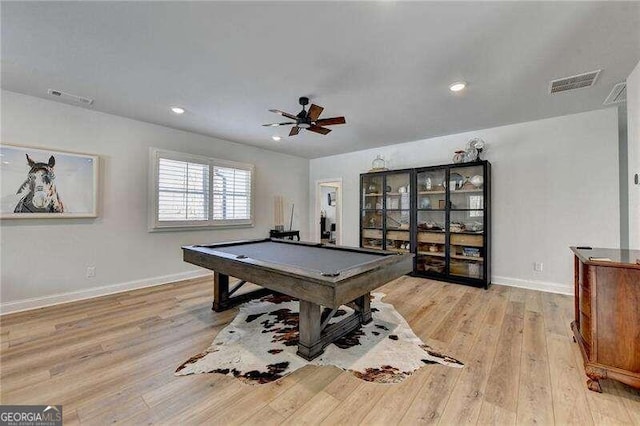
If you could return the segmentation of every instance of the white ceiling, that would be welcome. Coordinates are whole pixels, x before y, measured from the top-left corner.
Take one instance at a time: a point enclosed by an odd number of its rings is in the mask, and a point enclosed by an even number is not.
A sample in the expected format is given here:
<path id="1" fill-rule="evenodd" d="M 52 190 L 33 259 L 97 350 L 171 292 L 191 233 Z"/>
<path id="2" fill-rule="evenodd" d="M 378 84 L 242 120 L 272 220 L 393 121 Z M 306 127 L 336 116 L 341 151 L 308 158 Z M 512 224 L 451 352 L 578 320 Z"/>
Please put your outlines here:
<path id="1" fill-rule="evenodd" d="M 95 99 L 92 109 L 311 158 L 600 108 L 614 84 L 625 80 L 640 59 L 640 2 L 463 3 L 385 2 L 1 2 L 2 87 L 8 90 L 51 99 L 46 90 L 52 88 Z M 302 130 L 299 136 L 275 142 L 270 137 L 277 133 L 286 136 L 290 128 L 270 128 L 260 126 L 283 118 L 267 111 L 272 107 L 293 113 L 299 112 L 298 97 L 305 95 L 326 109 L 320 118 L 345 115 L 348 124 L 334 127 L 327 137 Z M 548 95 L 549 80 L 598 69 L 603 70 L 594 87 L 555 95 Z M 468 89 L 454 96 L 447 87 L 456 80 L 468 81 Z M 181 105 L 188 110 L 182 117 L 169 113 L 169 105 Z"/>

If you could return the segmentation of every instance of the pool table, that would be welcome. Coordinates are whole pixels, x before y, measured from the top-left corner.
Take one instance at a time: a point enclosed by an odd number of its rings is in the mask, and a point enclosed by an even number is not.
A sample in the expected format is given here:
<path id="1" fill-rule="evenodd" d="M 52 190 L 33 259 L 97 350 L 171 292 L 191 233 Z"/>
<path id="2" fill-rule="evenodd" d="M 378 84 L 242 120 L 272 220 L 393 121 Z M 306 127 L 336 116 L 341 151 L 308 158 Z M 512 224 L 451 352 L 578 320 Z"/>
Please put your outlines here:
<path id="1" fill-rule="evenodd" d="M 363 324 L 371 321 L 370 291 L 413 270 L 413 255 L 393 252 L 344 247 L 268 238 L 262 239 L 187 246 L 182 247 L 184 261 L 214 271 L 214 311 L 221 311 L 254 297 L 273 291 L 297 298 L 300 302 L 298 355 L 309 360 L 319 356 L 327 345 Z M 340 322 L 329 324 L 339 307 L 346 304 L 354 308 L 354 313 Z M 240 296 L 230 297 L 246 282 L 256 283 L 264 288 Z M 239 283 L 229 290 L 229 275 L 240 279 Z"/>

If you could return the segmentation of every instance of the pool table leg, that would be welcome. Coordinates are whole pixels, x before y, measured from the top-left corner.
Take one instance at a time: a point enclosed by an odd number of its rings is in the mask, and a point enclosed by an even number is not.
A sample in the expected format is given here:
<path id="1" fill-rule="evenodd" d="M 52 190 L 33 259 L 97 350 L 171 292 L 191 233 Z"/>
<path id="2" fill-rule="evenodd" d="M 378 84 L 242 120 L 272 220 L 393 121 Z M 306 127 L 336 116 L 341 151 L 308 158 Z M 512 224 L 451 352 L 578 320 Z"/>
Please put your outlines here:
<path id="1" fill-rule="evenodd" d="M 227 309 L 227 304 L 229 300 L 229 276 L 227 275 L 214 272 L 214 298 L 213 305 L 212 309 L 217 312 Z"/>
<path id="2" fill-rule="evenodd" d="M 308 360 L 312 360 L 323 353 L 326 346 L 332 342 L 356 329 L 362 324 L 366 324 L 372 321 L 370 302 L 370 295 L 368 293 L 357 298 L 349 305 L 355 309 L 354 313 L 348 317 L 343 319 L 339 322 L 328 325 L 322 328 L 322 314 L 323 310 L 320 305 L 304 300 L 300 300 L 299 328 L 299 339 L 297 355 Z"/>
<path id="3" fill-rule="evenodd" d="M 354 301 L 356 306 L 357 311 L 359 311 L 360 316 L 362 324 L 367 324 L 372 321 L 372 317 L 370 303 L 370 293 L 366 293 L 365 295 L 359 297 Z"/>
<path id="4" fill-rule="evenodd" d="M 214 297 L 212 309 L 217 312 L 221 312 L 246 301 L 274 293 L 274 292 L 268 289 L 264 288 L 259 289 L 248 292 L 232 297 L 230 296 L 246 281 L 241 281 L 235 288 L 230 291 L 229 288 L 229 276 L 225 274 L 214 272 Z"/>
<path id="5" fill-rule="evenodd" d="M 300 300 L 299 327 L 299 341 L 297 354 L 305 359 L 310 360 L 323 353 L 323 343 L 321 339 L 321 316 L 322 310 L 320 305 L 304 300 Z"/>

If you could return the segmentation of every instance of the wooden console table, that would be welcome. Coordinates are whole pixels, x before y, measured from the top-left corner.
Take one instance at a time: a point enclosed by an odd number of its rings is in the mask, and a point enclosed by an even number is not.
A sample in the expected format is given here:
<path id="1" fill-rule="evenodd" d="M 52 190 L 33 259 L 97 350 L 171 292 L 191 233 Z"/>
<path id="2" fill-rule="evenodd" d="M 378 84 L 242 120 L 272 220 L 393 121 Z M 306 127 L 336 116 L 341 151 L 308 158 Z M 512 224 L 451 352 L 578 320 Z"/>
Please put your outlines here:
<path id="1" fill-rule="evenodd" d="M 282 239 L 287 238 L 291 240 L 292 240 L 295 236 L 299 242 L 300 240 L 300 231 L 298 230 L 281 231 L 275 230 L 270 230 L 270 237 L 273 238 L 280 238 Z"/>
<path id="2" fill-rule="evenodd" d="M 571 247 L 575 255 L 575 319 L 571 325 L 574 335 L 574 339 L 579 345 L 583 356 L 585 371 L 588 378 L 587 384 L 590 390 L 601 392 L 599 380 L 608 378 L 620 381 L 636 388 L 640 388 L 640 266 L 637 262 L 640 257 L 640 250 L 627 250 L 594 248 L 590 249 Z"/>

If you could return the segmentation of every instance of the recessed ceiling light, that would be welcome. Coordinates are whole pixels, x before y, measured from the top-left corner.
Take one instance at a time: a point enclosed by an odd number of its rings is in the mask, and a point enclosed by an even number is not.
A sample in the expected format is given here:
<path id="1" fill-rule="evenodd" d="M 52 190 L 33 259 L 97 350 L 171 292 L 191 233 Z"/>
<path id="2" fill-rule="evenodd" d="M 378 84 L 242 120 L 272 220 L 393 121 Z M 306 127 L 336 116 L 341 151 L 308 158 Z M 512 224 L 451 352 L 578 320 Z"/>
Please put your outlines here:
<path id="1" fill-rule="evenodd" d="M 272 136 L 272 139 L 275 141 L 280 141 L 281 139 L 281 137 L 276 135 Z"/>
<path id="2" fill-rule="evenodd" d="M 454 92 L 457 92 L 462 90 L 466 87 L 466 83 L 464 82 L 455 82 L 449 86 L 449 89 Z"/>
<path id="3" fill-rule="evenodd" d="M 175 106 L 170 108 L 172 112 L 178 115 L 180 115 L 184 113 L 185 111 L 185 109 L 180 107 Z"/>

